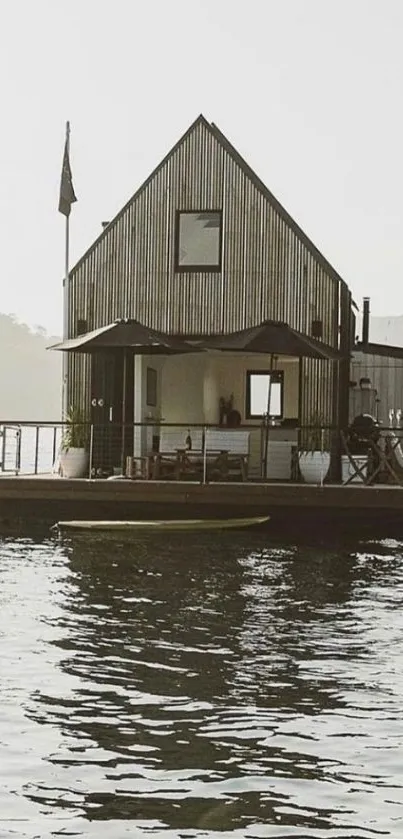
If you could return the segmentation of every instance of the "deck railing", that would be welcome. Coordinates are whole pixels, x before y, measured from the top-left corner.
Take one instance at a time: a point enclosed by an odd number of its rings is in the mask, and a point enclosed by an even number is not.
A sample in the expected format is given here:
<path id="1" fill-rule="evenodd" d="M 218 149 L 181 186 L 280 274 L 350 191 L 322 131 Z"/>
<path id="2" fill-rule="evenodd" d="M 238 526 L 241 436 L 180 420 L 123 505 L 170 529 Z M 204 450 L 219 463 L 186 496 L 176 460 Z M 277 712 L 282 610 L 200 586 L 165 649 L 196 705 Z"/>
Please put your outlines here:
<path id="1" fill-rule="evenodd" d="M 63 432 L 63 423 L 40 423 L 21 421 L 0 422 L 0 472 L 15 474 L 44 474 L 51 473 L 57 460 L 57 456 L 60 449 Z"/>
<path id="2" fill-rule="evenodd" d="M 309 426 L 243 425 L 236 429 L 207 424 L 146 422 L 124 425 L 109 423 L 104 425 L 88 424 L 76 429 L 86 445 L 85 469 L 81 476 L 88 479 L 129 477 L 138 479 L 191 480 L 203 482 L 220 479 L 256 481 L 302 481 L 299 456 L 305 442 L 313 437 Z M 327 426 L 314 435 L 323 451 L 331 451 L 331 466 L 329 471 L 321 474 L 320 481 L 375 484 L 384 483 L 403 485 L 403 427 L 383 428 L 379 433 L 360 440 L 353 438 L 349 431 Z M 61 422 L 0 421 L 0 475 L 63 475 L 64 450 L 63 441 L 70 426 Z"/>

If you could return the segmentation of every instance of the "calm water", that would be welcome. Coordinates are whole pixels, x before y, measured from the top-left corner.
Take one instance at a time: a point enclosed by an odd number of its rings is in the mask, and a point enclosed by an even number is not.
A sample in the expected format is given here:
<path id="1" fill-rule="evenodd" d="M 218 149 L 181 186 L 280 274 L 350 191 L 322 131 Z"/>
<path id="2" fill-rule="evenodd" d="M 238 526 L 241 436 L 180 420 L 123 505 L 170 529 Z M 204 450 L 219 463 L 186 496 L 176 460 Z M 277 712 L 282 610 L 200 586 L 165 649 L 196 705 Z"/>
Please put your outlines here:
<path id="1" fill-rule="evenodd" d="M 13 537 L 0 537 L 0 837 L 76 836 L 115 839 L 126 837 L 248 837 L 322 837 L 352 839 L 403 835 L 403 542 L 354 543 L 337 549 L 271 545 L 269 536 L 246 533 L 162 538 L 156 535 L 134 541 Z"/>

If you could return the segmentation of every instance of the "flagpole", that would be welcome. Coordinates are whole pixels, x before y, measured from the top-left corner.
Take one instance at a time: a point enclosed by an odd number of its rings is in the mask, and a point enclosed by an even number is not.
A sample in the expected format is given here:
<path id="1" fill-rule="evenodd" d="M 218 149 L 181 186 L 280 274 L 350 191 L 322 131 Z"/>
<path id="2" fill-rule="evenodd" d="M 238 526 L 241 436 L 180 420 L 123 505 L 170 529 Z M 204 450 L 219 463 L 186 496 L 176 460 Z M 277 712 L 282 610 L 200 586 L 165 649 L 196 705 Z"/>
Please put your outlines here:
<path id="1" fill-rule="evenodd" d="M 70 218 L 70 211 L 65 216 L 65 269 L 63 283 L 63 340 L 67 340 L 69 336 L 69 256 L 70 234 L 70 228 L 69 224 Z M 67 352 L 63 354 L 62 375 L 62 420 L 65 420 L 68 409 L 67 399 L 68 369 L 68 363 L 69 355 Z M 66 121 L 66 131 L 65 148 L 68 158 L 70 153 L 70 122 Z"/>

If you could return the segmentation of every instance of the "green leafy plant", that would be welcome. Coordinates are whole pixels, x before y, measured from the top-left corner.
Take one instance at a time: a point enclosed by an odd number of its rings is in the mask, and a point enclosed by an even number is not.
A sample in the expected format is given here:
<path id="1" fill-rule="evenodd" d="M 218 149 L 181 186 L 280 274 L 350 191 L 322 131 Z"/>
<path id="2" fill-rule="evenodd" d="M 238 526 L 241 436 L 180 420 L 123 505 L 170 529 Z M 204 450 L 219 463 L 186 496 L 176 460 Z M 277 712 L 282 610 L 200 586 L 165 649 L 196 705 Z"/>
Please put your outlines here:
<path id="1" fill-rule="evenodd" d="M 62 444 L 62 448 L 65 452 L 71 448 L 87 448 L 89 440 L 89 425 L 88 418 L 85 411 L 79 407 L 72 405 L 69 408 L 65 416 L 65 426 L 63 431 Z"/>
<path id="2" fill-rule="evenodd" d="M 316 451 L 329 451 L 330 447 L 330 432 L 325 427 L 327 423 L 323 415 L 318 412 L 314 412 L 310 417 L 306 427 L 303 430 L 301 436 L 301 450 L 312 453 Z"/>

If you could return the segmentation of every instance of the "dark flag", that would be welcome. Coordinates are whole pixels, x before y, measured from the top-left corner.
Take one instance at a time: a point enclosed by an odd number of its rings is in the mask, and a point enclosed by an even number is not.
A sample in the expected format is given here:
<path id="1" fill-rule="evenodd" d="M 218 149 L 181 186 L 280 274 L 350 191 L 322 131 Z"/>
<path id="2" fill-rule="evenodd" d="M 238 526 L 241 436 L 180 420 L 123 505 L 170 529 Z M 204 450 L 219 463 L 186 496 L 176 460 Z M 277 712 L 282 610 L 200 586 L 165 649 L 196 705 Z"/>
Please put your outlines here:
<path id="1" fill-rule="evenodd" d="M 59 212 L 68 217 L 70 214 L 72 202 L 73 203 L 77 201 L 74 191 L 72 180 L 72 176 L 69 157 L 69 132 L 67 131 L 64 153 L 60 187 L 59 205 L 58 208 Z"/>

